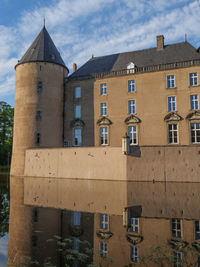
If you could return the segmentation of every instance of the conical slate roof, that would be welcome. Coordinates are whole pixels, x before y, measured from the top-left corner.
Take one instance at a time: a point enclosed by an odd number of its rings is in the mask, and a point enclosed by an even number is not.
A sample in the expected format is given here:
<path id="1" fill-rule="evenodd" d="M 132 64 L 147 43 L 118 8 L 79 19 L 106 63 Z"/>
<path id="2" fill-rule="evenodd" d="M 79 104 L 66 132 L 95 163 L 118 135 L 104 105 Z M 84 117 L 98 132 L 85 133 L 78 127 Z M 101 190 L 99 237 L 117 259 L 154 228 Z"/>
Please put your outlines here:
<path id="1" fill-rule="evenodd" d="M 49 34 L 44 26 L 41 31 L 32 44 L 18 63 L 17 65 L 30 62 L 50 62 L 61 65 L 66 68 L 65 64 L 60 55 Z"/>

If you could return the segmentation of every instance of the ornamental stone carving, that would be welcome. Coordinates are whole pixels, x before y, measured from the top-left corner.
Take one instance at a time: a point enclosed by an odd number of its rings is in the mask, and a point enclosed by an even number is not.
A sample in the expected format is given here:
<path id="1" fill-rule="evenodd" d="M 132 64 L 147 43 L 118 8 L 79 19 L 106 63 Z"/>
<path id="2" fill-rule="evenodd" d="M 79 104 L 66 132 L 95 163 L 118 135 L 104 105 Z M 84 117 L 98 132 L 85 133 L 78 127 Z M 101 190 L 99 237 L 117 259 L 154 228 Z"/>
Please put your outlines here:
<path id="1" fill-rule="evenodd" d="M 126 237 L 128 242 L 134 245 L 141 243 L 143 240 L 143 236 L 141 236 L 134 234 L 130 234 L 129 232 Z"/>
<path id="2" fill-rule="evenodd" d="M 183 240 L 173 239 L 172 238 L 169 242 L 170 246 L 175 249 L 181 249 L 185 248 L 188 244 L 189 243 Z"/>
<path id="3" fill-rule="evenodd" d="M 80 119 L 75 119 L 73 120 L 72 120 L 70 124 L 71 128 L 75 128 L 78 127 L 83 128 L 85 125 L 84 121 L 83 121 Z"/>
<path id="4" fill-rule="evenodd" d="M 109 120 L 109 119 L 105 117 L 101 117 L 97 122 L 97 123 L 99 126 L 104 125 L 108 125 L 112 124 L 111 120 Z"/>
<path id="5" fill-rule="evenodd" d="M 141 121 L 138 117 L 134 115 L 131 115 L 125 119 L 125 122 L 127 125 L 132 124 L 140 123 Z"/>
<path id="6" fill-rule="evenodd" d="M 98 230 L 96 233 L 97 237 L 101 238 L 99 239 L 104 239 L 105 240 L 111 238 L 113 235 L 113 233 L 109 231 L 102 230 Z"/>
<path id="7" fill-rule="evenodd" d="M 200 120 L 200 111 L 194 111 L 190 113 L 189 113 L 186 118 L 186 119 L 191 120 Z"/>
<path id="8" fill-rule="evenodd" d="M 167 114 L 164 119 L 166 122 L 175 121 L 179 121 L 184 119 L 179 115 L 179 114 L 175 112 L 170 112 L 172 113 Z"/>

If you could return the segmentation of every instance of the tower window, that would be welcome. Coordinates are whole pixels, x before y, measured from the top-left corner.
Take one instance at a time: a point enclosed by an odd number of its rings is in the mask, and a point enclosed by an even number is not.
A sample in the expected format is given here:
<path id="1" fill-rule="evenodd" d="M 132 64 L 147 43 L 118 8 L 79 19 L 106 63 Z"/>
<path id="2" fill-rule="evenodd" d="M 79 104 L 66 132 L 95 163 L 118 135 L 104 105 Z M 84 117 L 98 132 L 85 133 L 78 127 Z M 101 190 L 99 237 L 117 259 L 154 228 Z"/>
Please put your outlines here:
<path id="1" fill-rule="evenodd" d="M 75 98 L 81 98 L 81 87 L 75 87 Z"/>
<path id="2" fill-rule="evenodd" d="M 196 143 L 200 143 L 200 123 L 192 123 L 190 124 L 191 138 L 191 143 L 195 144 Z"/>
<path id="3" fill-rule="evenodd" d="M 130 138 L 130 145 L 137 145 L 138 144 L 137 135 L 137 126 L 129 126 L 128 129 L 128 134 Z"/>
<path id="4" fill-rule="evenodd" d="M 193 73 L 190 73 L 189 76 L 190 82 L 190 86 L 197 86 L 198 84 L 198 77 L 197 72 Z"/>
<path id="5" fill-rule="evenodd" d="M 176 124 L 168 124 L 168 143 L 171 144 L 177 144 L 178 142 L 178 125 Z"/>
<path id="6" fill-rule="evenodd" d="M 190 102 L 191 110 L 198 110 L 199 108 L 199 106 L 198 95 L 190 95 Z"/>
<path id="7" fill-rule="evenodd" d="M 75 118 L 81 118 L 81 105 L 76 105 L 75 108 Z"/>
<path id="8" fill-rule="evenodd" d="M 42 82 L 38 82 L 37 92 L 40 93 L 42 92 Z"/>
<path id="9" fill-rule="evenodd" d="M 108 254 L 107 243 L 103 241 L 101 241 L 100 244 L 100 253 L 101 257 L 105 258 L 107 255 Z"/>
<path id="10" fill-rule="evenodd" d="M 171 225 L 172 237 L 181 238 L 182 235 L 181 230 L 181 220 L 179 219 L 171 219 Z"/>
<path id="11" fill-rule="evenodd" d="M 175 88 L 175 76 L 174 75 L 171 75 L 167 76 L 167 88 Z"/>
<path id="12" fill-rule="evenodd" d="M 108 230 L 108 215 L 106 214 L 100 214 L 100 229 Z"/>
<path id="13" fill-rule="evenodd" d="M 100 127 L 100 145 L 108 145 L 108 127 Z"/>
<path id="14" fill-rule="evenodd" d="M 103 95 L 107 95 L 107 84 L 105 83 L 101 84 L 100 85 L 100 94 Z"/>
<path id="15" fill-rule="evenodd" d="M 138 248 L 135 246 L 131 246 L 130 249 L 130 256 L 131 262 L 138 262 Z"/>
<path id="16" fill-rule="evenodd" d="M 81 213 L 77 211 L 73 211 L 73 225 L 78 226 L 80 226 L 81 214 Z"/>
<path id="17" fill-rule="evenodd" d="M 135 81 L 133 80 L 129 80 L 128 83 L 128 92 L 135 92 Z"/>
<path id="18" fill-rule="evenodd" d="M 135 100 L 129 100 L 128 103 L 128 108 L 129 114 L 135 114 L 136 110 L 135 105 Z"/>
<path id="19" fill-rule="evenodd" d="M 36 136 L 36 144 L 39 145 L 40 143 L 41 136 L 40 133 L 37 133 Z"/>
<path id="20" fill-rule="evenodd" d="M 200 240 L 200 221 L 195 221 L 195 238 L 196 240 Z"/>
<path id="21" fill-rule="evenodd" d="M 33 211 L 33 215 L 32 219 L 34 223 L 38 222 L 38 211 L 36 207 Z"/>
<path id="22" fill-rule="evenodd" d="M 107 114 L 107 103 L 103 102 L 105 103 L 101 103 L 100 106 L 100 115 L 102 116 L 106 116 Z"/>
<path id="23" fill-rule="evenodd" d="M 169 97 L 168 98 L 168 110 L 169 112 L 176 111 L 176 97 L 175 96 L 171 96 Z"/>

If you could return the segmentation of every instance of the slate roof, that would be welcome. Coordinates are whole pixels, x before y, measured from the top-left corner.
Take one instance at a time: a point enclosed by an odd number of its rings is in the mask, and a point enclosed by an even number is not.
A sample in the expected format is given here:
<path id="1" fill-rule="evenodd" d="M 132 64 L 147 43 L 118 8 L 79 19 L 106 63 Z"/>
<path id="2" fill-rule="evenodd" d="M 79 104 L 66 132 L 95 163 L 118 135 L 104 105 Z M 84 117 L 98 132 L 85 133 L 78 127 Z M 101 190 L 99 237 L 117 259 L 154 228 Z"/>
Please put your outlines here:
<path id="1" fill-rule="evenodd" d="M 200 59 L 200 55 L 197 51 L 190 43 L 186 42 L 182 42 L 174 44 L 164 46 L 164 49 L 160 50 L 153 48 L 141 50 L 110 55 L 106 56 L 98 57 L 93 57 L 69 77 L 74 77 L 85 76 L 90 75 L 94 73 L 106 72 L 126 69 L 126 65 L 130 62 L 134 63 L 136 67 L 142 67 L 163 64 L 179 62 L 187 61 L 191 60 Z"/>
<path id="2" fill-rule="evenodd" d="M 60 55 L 49 34 L 44 26 L 39 34 L 28 49 L 22 58 L 19 60 L 17 65 L 30 62 L 50 62 L 61 65 L 66 68 L 65 64 Z"/>

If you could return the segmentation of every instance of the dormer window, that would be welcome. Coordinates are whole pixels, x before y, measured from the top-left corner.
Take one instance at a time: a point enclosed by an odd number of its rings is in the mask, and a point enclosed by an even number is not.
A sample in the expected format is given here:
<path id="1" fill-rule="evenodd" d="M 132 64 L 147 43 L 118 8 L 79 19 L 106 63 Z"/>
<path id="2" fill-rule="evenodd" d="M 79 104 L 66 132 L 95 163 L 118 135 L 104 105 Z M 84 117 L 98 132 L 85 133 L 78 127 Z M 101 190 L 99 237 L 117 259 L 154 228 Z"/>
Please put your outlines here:
<path id="1" fill-rule="evenodd" d="M 129 62 L 126 66 L 127 70 L 127 73 L 134 73 L 135 71 L 135 64 L 133 62 Z"/>

